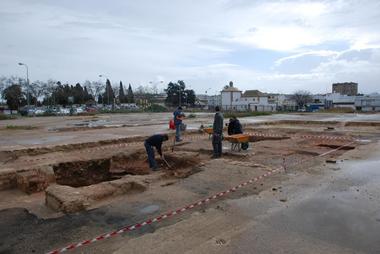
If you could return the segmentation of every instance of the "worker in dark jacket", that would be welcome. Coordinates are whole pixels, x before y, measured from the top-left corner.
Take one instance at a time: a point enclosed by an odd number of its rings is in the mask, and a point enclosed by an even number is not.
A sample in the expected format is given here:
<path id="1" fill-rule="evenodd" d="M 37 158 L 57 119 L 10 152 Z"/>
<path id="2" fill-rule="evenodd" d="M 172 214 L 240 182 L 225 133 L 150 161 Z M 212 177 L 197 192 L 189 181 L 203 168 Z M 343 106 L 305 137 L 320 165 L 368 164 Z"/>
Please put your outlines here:
<path id="1" fill-rule="evenodd" d="M 228 135 L 240 134 L 244 133 L 243 132 L 242 126 L 240 122 L 236 117 L 237 116 L 232 116 L 229 121 L 228 128 Z"/>
<path id="2" fill-rule="evenodd" d="M 228 126 L 228 135 L 243 134 L 243 130 L 242 126 L 240 122 L 236 117 L 237 116 L 232 116 L 230 119 Z M 247 150 L 249 146 L 249 143 L 247 142 L 245 143 L 241 143 L 241 147 L 243 150 Z"/>
<path id="3" fill-rule="evenodd" d="M 155 156 L 153 147 L 155 147 L 159 155 L 162 157 L 162 144 L 163 142 L 168 140 L 169 139 L 167 134 L 157 134 L 155 135 L 154 135 L 145 140 L 144 145 L 145 146 L 148 158 L 149 165 L 152 170 L 154 171 L 158 170 L 158 166 L 156 161 L 155 160 Z"/>
<path id="4" fill-rule="evenodd" d="M 215 110 L 216 112 L 214 117 L 213 130 L 212 142 L 213 146 L 213 154 L 212 158 L 217 158 L 221 157 L 222 153 L 222 149 L 223 129 L 223 122 L 224 120 L 223 115 L 220 111 L 220 109 L 217 105 L 215 108 Z"/>

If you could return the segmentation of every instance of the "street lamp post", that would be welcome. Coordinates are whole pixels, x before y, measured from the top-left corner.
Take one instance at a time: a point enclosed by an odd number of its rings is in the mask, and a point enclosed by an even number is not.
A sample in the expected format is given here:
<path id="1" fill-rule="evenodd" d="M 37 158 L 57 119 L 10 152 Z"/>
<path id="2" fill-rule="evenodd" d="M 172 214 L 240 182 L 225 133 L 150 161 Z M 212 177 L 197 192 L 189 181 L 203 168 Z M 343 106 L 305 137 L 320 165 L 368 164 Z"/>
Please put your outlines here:
<path id="1" fill-rule="evenodd" d="M 179 107 L 181 107 L 181 90 L 179 87 Z"/>
<path id="2" fill-rule="evenodd" d="M 150 84 L 155 85 L 158 83 L 162 83 L 161 84 L 165 81 L 161 80 L 156 82 L 152 81 L 149 81 Z M 154 92 L 157 94 L 158 93 L 157 90 L 157 88 Z"/>
<path id="3" fill-rule="evenodd" d="M 29 80 L 29 76 L 28 72 L 29 73 L 27 64 L 23 63 L 17 63 L 21 66 L 25 66 L 26 70 L 26 74 L 27 80 L 26 78 L 27 84 L 27 105 L 29 109 L 30 103 L 30 91 Z"/>

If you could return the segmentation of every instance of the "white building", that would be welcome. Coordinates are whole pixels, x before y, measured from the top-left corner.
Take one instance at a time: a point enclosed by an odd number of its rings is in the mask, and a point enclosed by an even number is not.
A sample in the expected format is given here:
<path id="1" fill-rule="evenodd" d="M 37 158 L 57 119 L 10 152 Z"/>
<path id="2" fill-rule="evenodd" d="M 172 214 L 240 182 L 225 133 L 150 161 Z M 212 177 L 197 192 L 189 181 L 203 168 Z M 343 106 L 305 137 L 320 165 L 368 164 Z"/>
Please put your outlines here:
<path id="1" fill-rule="evenodd" d="M 357 98 L 355 100 L 355 104 L 356 110 L 361 110 L 359 111 L 367 112 L 380 111 L 380 95 L 368 95 L 366 96 L 357 96 Z"/>
<path id="2" fill-rule="evenodd" d="M 266 111 L 272 112 L 277 110 L 278 106 L 278 99 L 286 100 L 286 98 L 275 94 L 269 94 L 263 93 L 257 90 L 246 90 L 244 93 L 235 87 L 234 87 L 232 82 L 230 82 L 229 86 L 224 88 L 221 92 L 221 97 L 222 101 L 221 104 L 223 110 L 244 111 Z"/>
<path id="3" fill-rule="evenodd" d="M 326 94 L 326 108 L 346 108 L 355 109 L 355 99 L 361 96 L 352 96 L 344 95 L 337 93 L 329 93 L 331 94 Z"/>
<path id="4" fill-rule="evenodd" d="M 231 81 L 228 87 L 224 88 L 221 92 L 221 105 L 223 110 L 236 110 L 237 103 L 241 97 L 242 96 L 242 92 L 238 89 L 235 87 L 233 87 L 233 85 L 232 81 Z"/>
<path id="5" fill-rule="evenodd" d="M 221 95 L 208 95 L 205 94 L 201 95 L 197 95 L 197 101 L 198 101 L 202 104 L 200 105 L 204 105 L 204 108 L 209 109 L 213 109 L 217 106 L 221 106 Z"/>
<path id="6" fill-rule="evenodd" d="M 297 104 L 292 95 L 284 94 L 277 94 L 279 95 L 275 95 L 276 100 L 275 101 L 277 106 L 277 110 L 288 111 L 295 111 L 297 108 Z"/>
<path id="7" fill-rule="evenodd" d="M 273 95 L 263 93 L 257 90 L 246 90 L 241 96 L 235 103 L 236 107 L 235 110 L 242 111 L 261 111 L 272 112 L 277 110 L 276 97 Z"/>

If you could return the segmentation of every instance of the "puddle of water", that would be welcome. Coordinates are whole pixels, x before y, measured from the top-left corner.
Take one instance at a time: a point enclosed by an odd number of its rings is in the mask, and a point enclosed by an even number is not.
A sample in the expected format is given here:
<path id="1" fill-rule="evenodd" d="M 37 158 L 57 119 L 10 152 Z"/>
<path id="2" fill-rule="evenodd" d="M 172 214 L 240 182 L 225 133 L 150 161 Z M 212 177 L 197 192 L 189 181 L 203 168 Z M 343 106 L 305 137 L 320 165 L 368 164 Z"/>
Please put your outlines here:
<path id="1" fill-rule="evenodd" d="M 352 180 L 353 184 L 362 185 L 370 184 L 372 182 L 380 182 L 380 159 L 374 159 L 376 160 L 354 161 L 345 161 L 340 164 L 340 166 L 345 169 L 341 173 L 341 177 Z"/>
<path id="2" fill-rule="evenodd" d="M 71 139 L 75 136 L 49 136 L 51 137 L 47 137 L 35 139 L 28 139 L 18 140 L 14 141 L 18 144 L 27 145 L 36 145 L 52 143 L 66 140 Z"/>
<path id="3" fill-rule="evenodd" d="M 147 214 L 151 214 L 156 212 L 159 211 L 160 207 L 161 206 L 155 205 L 150 205 L 146 206 L 138 211 L 140 211 L 140 213 Z"/>

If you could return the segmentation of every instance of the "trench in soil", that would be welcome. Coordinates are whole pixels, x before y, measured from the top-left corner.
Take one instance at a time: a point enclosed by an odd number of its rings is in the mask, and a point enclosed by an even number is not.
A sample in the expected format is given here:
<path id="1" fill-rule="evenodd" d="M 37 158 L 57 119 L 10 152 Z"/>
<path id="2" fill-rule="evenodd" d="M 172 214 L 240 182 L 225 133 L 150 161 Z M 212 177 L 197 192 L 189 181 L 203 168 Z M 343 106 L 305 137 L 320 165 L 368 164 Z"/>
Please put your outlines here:
<path id="1" fill-rule="evenodd" d="M 99 183 L 118 179 L 125 175 L 141 175 L 150 174 L 151 170 L 149 168 L 145 152 L 138 152 L 128 155 L 122 154 L 116 155 L 109 158 L 84 161 L 80 161 L 61 163 L 53 166 L 54 173 L 56 178 L 56 183 L 62 185 L 67 185 L 73 187 L 78 187 L 87 186 Z M 182 153 L 178 154 L 169 154 L 164 157 L 168 164 L 163 160 L 156 158 L 156 160 L 161 169 L 165 171 L 165 176 L 173 176 L 179 178 L 186 177 L 197 172 L 194 166 L 200 163 L 200 160 L 196 153 Z"/>
<path id="2" fill-rule="evenodd" d="M 338 149 L 339 147 L 339 150 L 352 150 L 356 148 L 353 146 L 344 146 L 340 145 L 326 144 L 320 144 L 317 146 L 321 147 L 325 147 L 333 149 Z"/>

